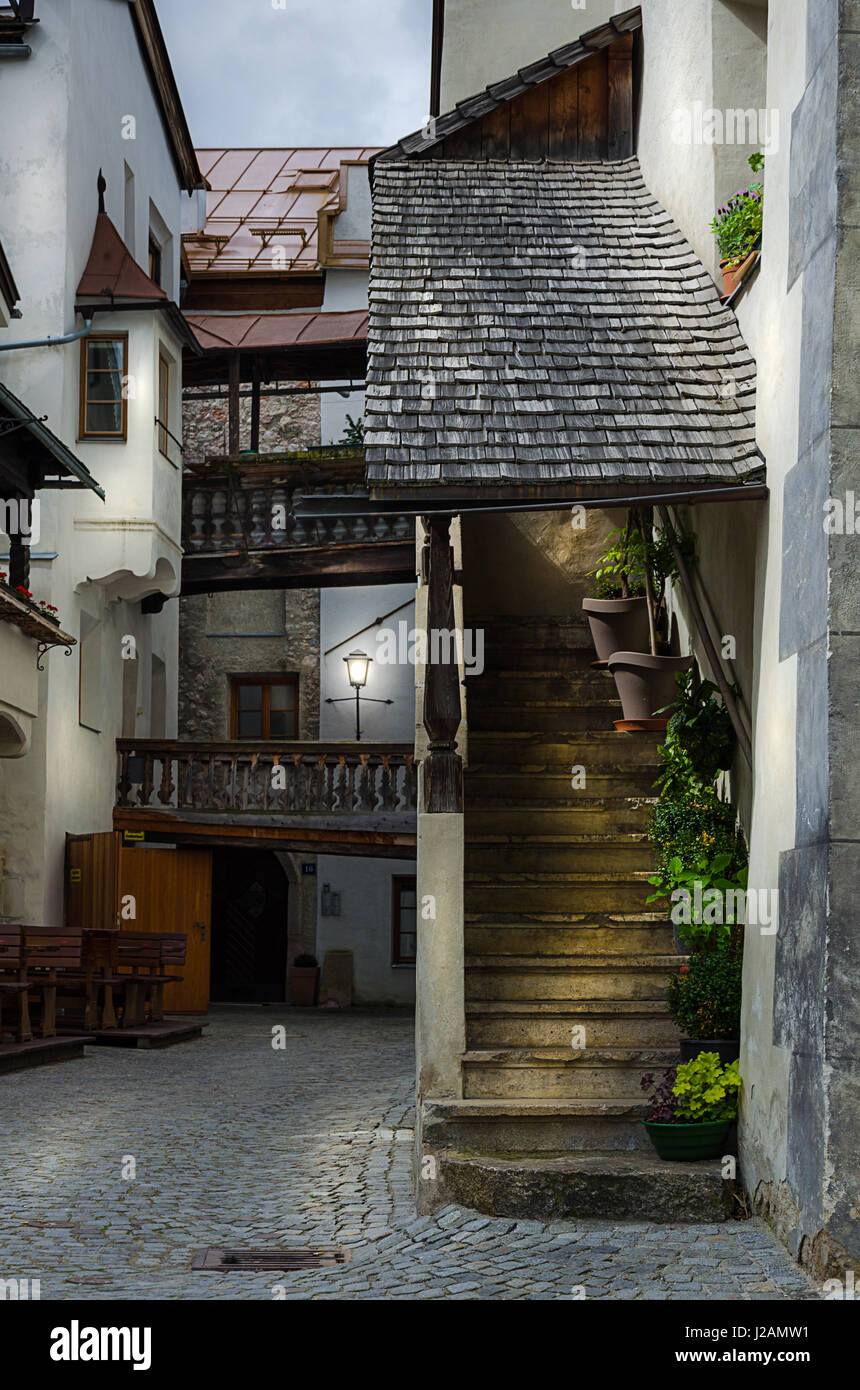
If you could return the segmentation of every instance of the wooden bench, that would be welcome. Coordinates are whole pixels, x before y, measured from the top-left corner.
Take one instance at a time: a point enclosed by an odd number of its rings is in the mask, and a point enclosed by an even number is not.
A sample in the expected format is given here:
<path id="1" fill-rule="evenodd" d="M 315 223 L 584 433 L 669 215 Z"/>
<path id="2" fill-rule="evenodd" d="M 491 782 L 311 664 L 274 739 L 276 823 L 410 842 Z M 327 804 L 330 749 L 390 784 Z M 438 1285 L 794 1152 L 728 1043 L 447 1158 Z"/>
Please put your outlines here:
<path id="1" fill-rule="evenodd" d="M 33 1037 L 31 1003 L 35 1003 L 41 1038 L 52 1038 L 56 1036 L 57 971 L 79 970 L 81 965 L 82 939 L 80 932 L 63 928 L 21 925 L 0 927 L 0 997 L 14 996 L 17 1004 L 16 1042 L 30 1041 Z"/>
<path id="2" fill-rule="evenodd" d="M 171 983 L 182 983 L 184 976 L 176 973 L 177 968 L 184 966 L 186 960 L 187 938 L 186 933 L 160 933 L 161 955 L 159 971 L 158 975 L 153 977 L 149 993 L 150 1013 L 151 1022 L 161 1022 L 164 1016 L 163 1005 L 164 986 Z"/>
<path id="3" fill-rule="evenodd" d="M 118 1027 L 113 998 L 114 991 L 113 978 L 117 973 L 117 930 L 84 929 L 82 935 L 81 970 L 65 970 L 57 980 L 57 1008 L 62 1011 L 62 1024 L 68 1027 L 74 1025 L 89 1033 L 95 1029 L 112 1029 Z"/>
<path id="4" fill-rule="evenodd" d="M 16 1022 L 14 1035 L 16 1042 L 27 1042 L 33 1038 L 29 1012 L 29 989 L 26 978 L 26 970 L 22 949 L 21 927 L 3 925 L 0 929 L 0 1042 L 3 1036 L 2 1013 L 4 1004 L 10 1000 L 16 1007 Z"/>

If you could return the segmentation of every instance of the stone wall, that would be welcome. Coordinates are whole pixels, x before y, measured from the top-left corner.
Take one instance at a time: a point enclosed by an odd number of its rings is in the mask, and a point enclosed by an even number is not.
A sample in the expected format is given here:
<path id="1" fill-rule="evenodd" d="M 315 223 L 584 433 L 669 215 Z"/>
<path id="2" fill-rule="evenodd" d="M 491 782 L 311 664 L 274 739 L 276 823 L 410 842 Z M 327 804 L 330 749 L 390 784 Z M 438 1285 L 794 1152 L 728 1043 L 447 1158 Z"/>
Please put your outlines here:
<path id="1" fill-rule="evenodd" d="M 273 396 L 262 394 L 260 416 L 260 452 L 276 452 L 314 447 L 321 442 L 321 411 L 319 395 Z M 185 395 L 183 403 L 183 427 L 184 463 L 188 466 L 204 462 L 207 457 L 228 455 L 228 399 L 193 401 L 193 393 Z M 240 449 L 250 448 L 251 399 L 247 397 L 240 400 Z M 278 383 L 285 388 L 301 387 L 301 382 Z"/>
<path id="2" fill-rule="evenodd" d="M 320 599 L 319 590 L 267 590 L 184 597 L 180 601 L 179 737 L 191 740 L 223 740 L 230 737 L 231 676 L 257 674 L 299 674 L 299 738 L 312 741 L 319 737 L 319 619 Z"/>

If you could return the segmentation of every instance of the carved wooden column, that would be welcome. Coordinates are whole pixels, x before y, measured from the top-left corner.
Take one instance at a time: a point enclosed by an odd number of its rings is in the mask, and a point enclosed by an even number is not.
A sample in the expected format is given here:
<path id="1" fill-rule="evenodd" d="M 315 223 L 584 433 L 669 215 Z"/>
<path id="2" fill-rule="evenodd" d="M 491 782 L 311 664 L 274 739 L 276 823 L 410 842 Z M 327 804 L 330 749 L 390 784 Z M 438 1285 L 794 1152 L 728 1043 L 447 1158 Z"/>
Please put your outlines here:
<path id="1" fill-rule="evenodd" d="M 232 456 L 236 456 L 240 449 L 240 394 L 241 378 L 240 359 L 239 352 L 230 355 L 229 366 L 228 393 L 228 453 Z"/>
<path id="2" fill-rule="evenodd" d="M 456 737 L 461 715 L 459 669 L 456 660 L 444 664 L 433 660 L 434 651 L 438 658 L 448 645 L 432 641 L 432 634 L 455 629 L 453 589 L 454 567 L 450 536 L 451 516 L 424 517 L 425 539 L 422 557 L 422 572 L 428 591 L 427 631 L 428 647 L 424 695 L 423 722 L 429 736 L 429 745 L 424 764 L 424 811 L 428 813 L 463 813 L 463 778 L 462 759 L 456 750 Z"/>

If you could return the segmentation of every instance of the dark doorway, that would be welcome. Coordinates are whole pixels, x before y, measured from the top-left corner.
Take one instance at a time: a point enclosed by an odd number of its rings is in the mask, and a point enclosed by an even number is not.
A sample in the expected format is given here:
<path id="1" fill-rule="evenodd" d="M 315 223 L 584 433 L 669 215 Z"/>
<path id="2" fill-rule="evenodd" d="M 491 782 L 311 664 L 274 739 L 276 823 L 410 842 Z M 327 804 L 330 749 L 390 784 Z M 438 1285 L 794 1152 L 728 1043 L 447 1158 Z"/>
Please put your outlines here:
<path id="1" fill-rule="evenodd" d="M 213 869 L 212 915 L 211 1000 L 218 1002 L 283 1002 L 285 997 L 287 958 L 287 917 L 288 883 L 283 870 L 273 851 L 248 849 L 220 849 L 215 851 Z"/>

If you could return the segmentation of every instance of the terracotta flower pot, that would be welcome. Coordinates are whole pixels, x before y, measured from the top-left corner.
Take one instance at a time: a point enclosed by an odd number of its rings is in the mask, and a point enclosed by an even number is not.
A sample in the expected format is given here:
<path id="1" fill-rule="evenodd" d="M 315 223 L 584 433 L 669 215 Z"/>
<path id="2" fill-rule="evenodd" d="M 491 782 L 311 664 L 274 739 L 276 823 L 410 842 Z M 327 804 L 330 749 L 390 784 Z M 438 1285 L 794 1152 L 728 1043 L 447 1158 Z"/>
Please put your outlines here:
<path id="1" fill-rule="evenodd" d="M 295 967 L 290 968 L 291 995 L 293 1005 L 313 1007 L 316 1001 L 317 988 L 320 972 L 319 967 Z"/>
<path id="2" fill-rule="evenodd" d="M 720 266 L 723 277 L 723 298 L 728 298 L 735 290 L 744 278 L 751 264 L 759 254 L 757 248 L 739 264 L 729 267 L 726 262 L 720 262 Z"/>
<path id="3" fill-rule="evenodd" d="M 677 696 L 676 673 L 692 668 L 693 656 L 675 657 L 653 656 L 649 653 L 632 650 L 618 650 L 610 656 L 608 665 L 615 679 L 625 721 L 654 720 L 656 712 L 673 704 Z"/>
<path id="4" fill-rule="evenodd" d="M 616 651 L 648 651 L 650 644 L 647 599 L 643 597 L 601 600 L 588 597 L 582 601 L 582 607 L 587 616 L 598 660 L 607 661 Z"/>

